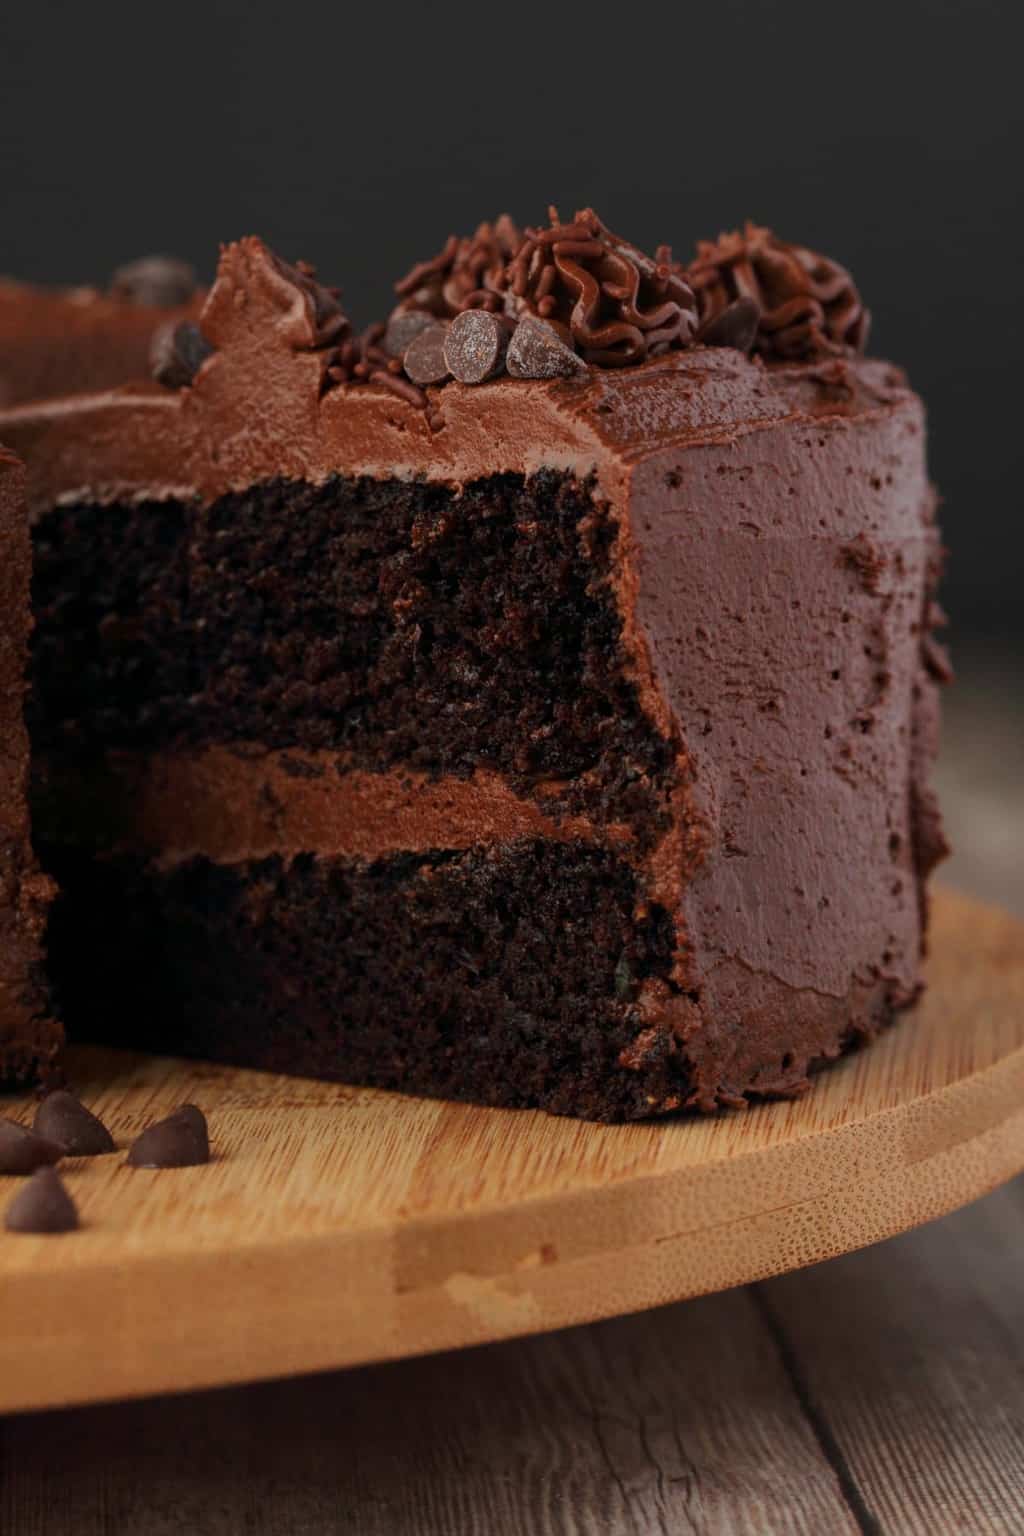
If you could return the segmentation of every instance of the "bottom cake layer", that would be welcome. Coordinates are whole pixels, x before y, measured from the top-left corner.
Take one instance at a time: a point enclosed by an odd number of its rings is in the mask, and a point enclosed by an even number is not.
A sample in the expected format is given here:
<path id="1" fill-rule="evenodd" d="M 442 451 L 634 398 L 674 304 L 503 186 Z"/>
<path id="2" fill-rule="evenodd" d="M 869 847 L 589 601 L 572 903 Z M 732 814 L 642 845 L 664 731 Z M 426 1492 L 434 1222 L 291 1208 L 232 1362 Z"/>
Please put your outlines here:
<path id="1" fill-rule="evenodd" d="M 597 1119 L 634 1118 L 685 1098 L 684 1062 L 672 1052 L 648 1052 L 641 1063 L 630 1054 L 646 1022 L 637 1003 L 645 979 L 667 977 L 672 961 L 673 925 L 663 908 L 639 904 L 635 873 L 624 860 L 593 844 L 530 839 L 489 847 L 361 860 L 308 855 L 221 865 L 199 858 L 166 869 L 123 854 L 100 860 L 51 848 L 45 858 L 62 889 L 50 926 L 49 958 L 71 1037 L 495 1105 L 530 1106 Z"/>
<path id="2" fill-rule="evenodd" d="M 36 868 L 26 844 L 0 838 L 0 1084 L 6 1087 L 22 1083 L 32 1084 L 53 1081 L 59 1068 L 58 1060 L 64 1033 L 52 1013 L 42 951 L 42 943 L 52 891 L 50 883 Z"/>

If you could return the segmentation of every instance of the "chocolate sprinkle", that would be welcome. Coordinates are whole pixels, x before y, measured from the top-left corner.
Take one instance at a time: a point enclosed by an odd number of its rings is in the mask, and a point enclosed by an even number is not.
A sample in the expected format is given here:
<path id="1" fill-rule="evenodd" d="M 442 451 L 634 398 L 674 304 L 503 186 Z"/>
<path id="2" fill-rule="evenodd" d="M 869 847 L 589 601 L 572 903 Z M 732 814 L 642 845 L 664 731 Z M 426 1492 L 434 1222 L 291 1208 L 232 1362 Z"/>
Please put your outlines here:
<path id="1" fill-rule="evenodd" d="M 668 246 L 658 246 L 653 259 L 609 230 L 591 208 L 578 211 L 572 223 L 561 223 L 556 209 L 550 209 L 551 228 L 527 228 L 522 243 L 508 267 L 509 285 L 505 295 L 506 308 L 518 317 L 527 312 L 554 325 L 568 345 L 570 341 L 587 363 L 608 367 L 633 365 L 669 350 L 691 346 L 697 326 L 696 301 L 683 272 Z"/>
<path id="2" fill-rule="evenodd" d="M 698 334 L 697 341 L 701 344 L 714 347 L 730 347 L 746 353 L 751 351 L 757 336 L 762 312 L 760 304 L 753 297 L 743 296 L 730 303 L 719 313 L 713 316 Z"/>
<path id="3" fill-rule="evenodd" d="M 187 303 L 197 289 L 195 271 L 185 262 L 165 256 L 152 256 L 121 266 L 115 271 L 111 284 L 111 292 L 114 297 L 152 307 L 173 307 Z"/>
<path id="4" fill-rule="evenodd" d="M 207 1163 L 210 1156 L 207 1123 L 202 1113 L 195 1105 L 185 1104 L 166 1118 L 148 1127 L 133 1143 L 128 1154 L 127 1161 L 130 1166 L 156 1169 L 198 1165 Z"/>
<path id="5" fill-rule="evenodd" d="M 40 1167 L 14 1197 L 6 1211 L 5 1224 L 8 1231 L 32 1234 L 50 1234 L 68 1232 L 78 1228 L 79 1220 L 76 1206 L 55 1169 L 51 1167 Z"/>
<path id="6" fill-rule="evenodd" d="M 427 402 L 424 392 L 413 383 L 389 370 L 378 370 L 370 374 L 370 381 L 387 390 L 395 396 L 404 400 L 415 408 L 424 409 Z"/>
<path id="7" fill-rule="evenodd" d="M 57 1163 L 65 1154 L 65 1149 L 60 1143 L 8 1118 L 0 1117 L 0 1174 L 26 1175 L 41 1167 Z"/>
<path id="8" fill-rule="evenodd" d="M 425 311 L 439 319 L 450 319 L 467 308 L 502 309 L 502 293 L 507 285 L 506 266 L 521 245 L 522 235 L 508 215 L 503 213 L 494 223 L 481 223 L 470 238 L 450 236 L 441 252 L 430 260 L 417 263 L 405 277 L 395 284 L 395 290 L 406 308 Z"/>
<path id="9" fill-rule="evenodd" d="M 444 358 L 448 369 L 455 379 L 464 384 L 471 385 L 482 383 L 502 371 L 508 342 L 509 332 L 502 320 L 488 310 L 469 309 L 462 312 L 452 322 L 444 342 Z"/>
<path id="10" fill-rule="evenodd" d="M 36 1133 L 63 1147 L 66 1155 L 85 1157 L 107 1154 L 115 1150 L 115 1144 L 109 1132 L 99 1119 L 68 1091 L 59 1090 L 50 1094 L 42 1101 L 35 1115 L 34 1126 Z"/>
<path id="11" fill-rule="evenodd" d="M 586 368 L 582 359 L 563 341 L 549 324 L 527 314 L 518 323 L 509 345 L 505 360 L 508 373 L 517 379 L 546 379 L 571 376 Z"/>
<path id="12" fill-rule="evenodd" d="M 436 324 L 435 318 L 429 313 L 422 311 L 396 309 L 389 318 L 384 337 L 384 348 L 392 358 L 402 358 L 411 344 L 422 332 L 431 328 Z"/>
<path id="13" fill-rule="evenodd" d="M 150 356 L 152 375 L 156 382 L 173 389 L 191 385 L 203 362 L 214 352 L 195 322 L 168 322 L 156 330 L 151 341 Z"/>
<path id="14" fill-rule="evenodd" d="M 414 338 L 404 354 L 403 364 L 406 374 L 415 383 L 422 386 L 443 383 L 451 375 L 445 356 L 445 345 L 448 327 L 434 322 Z"/>

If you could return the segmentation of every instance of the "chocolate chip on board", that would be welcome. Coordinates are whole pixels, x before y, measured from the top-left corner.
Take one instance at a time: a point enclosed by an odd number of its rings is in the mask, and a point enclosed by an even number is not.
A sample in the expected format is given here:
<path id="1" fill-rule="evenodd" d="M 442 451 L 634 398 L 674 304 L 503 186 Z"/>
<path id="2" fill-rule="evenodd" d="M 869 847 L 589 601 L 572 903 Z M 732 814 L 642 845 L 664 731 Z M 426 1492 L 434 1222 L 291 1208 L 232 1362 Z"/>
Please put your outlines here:
<path id="1" fill-rule="evenodd" d="M 75 1230 L 79 1225 L 77 1207 L 54 1167 L 42 1167 L 37 1169 L 12 1199 L 5 1214 L 5 1225 L 8 1231 L 35 1234 L 53 1234 Z"/>
<path id="2" fill-rule="evenodd" d="M 135 1167 L 158 1169 L 191 1166 L 208 1163 L 210 1155 L 207 1122 L 201 1111 L 195 1105 L 185 1104 L 166 1118 L 148 1127 L 132 1144 L 127 1157 L 128 1164 Z"/>
<path id="3" fill-rule="evenodd" d="M 4 1117 L 0 1117 L 0 1174 L 21 1175 L 29 1174 L 41 1167 L 54 1164 L 65 1155 L 65 1149 L 60 1143 L 40 1134 L 36 1131 Z"/>
<path id="4" fill-rule="evenodd" d="M 69 1092 L 60 1089 L 46 1096 L 37 1109 L 34 1121 L 35 1132 L 62 1146 L 67 1156 L 86 1157 L 106 1154 L 115 1150 L 114 1140 L 99 1118 Z"/>

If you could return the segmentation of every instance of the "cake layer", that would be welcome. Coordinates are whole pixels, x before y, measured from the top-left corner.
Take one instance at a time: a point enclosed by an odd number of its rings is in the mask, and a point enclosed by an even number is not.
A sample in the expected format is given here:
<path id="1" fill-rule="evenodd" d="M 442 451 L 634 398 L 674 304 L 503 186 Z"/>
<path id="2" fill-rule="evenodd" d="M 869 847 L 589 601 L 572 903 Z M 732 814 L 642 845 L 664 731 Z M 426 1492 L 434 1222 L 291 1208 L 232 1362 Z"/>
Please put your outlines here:
<path id="1" fill-rule="evenodd" d="M 29 614 L 29 575 L 30 553 L 24 498 L 24 474 L 20 464 L 0 448 L 0 1083 L 46 1076 L 51 1070 L 62 1039 L 62 1031 L 51 1016 L 43 965 L 42 940 L 51 883 L 38 871 L 31 847 L 28 807 L 28 742 L 23 719 Z"/>
<path id="2" fill-rule="evenodd" d="M 622 644 L 622 621 L 611 582 L 617 525 L 586 489 L 563 474 L 495 476 L 462 488 L 335 477 L 317 486 L 272 481 L 206 506 L 169 501 L 111 505 L 59 505 L 35 525 L 32 733 L 36 751 L 88 756 L 109 749 L 155 752 L 238 743 L 344 754 L 348 766 L 378 773 L 397 765 L 463 777 L 479 767 L 498 770 L 521 790 L 535 780 L 588 778 L 586 789 L 565 785 L 569 803 L 608 820 L 655 813 L 673 767 L 673 749 L 645 716 Z"/>
<path id="3" fill-rule="evenodd" d="M 711 1021 L 702 1020 L 698 998 L 680 992 L 672 981 L 675 937 L 669 912 L 646 897 L 635 868 L 615 852 L 586 843 L 519 839 L 508 843 L 365 860 L 306 854 L 220 865 L 201 857 L 165 867 L 132 854 L 95 858 L 65 848 L 48 853 L 62 890 L 51 927 L 51 952 L 70 1029 L 81 1038 L 510 1107 L 533 1107 L 601 1119 L 633 1118 L 692 1105 L 742 1104 L 749 1097 L 799 1094 L 816 1068 L 889 1022 L 899 1001 L 884 981 L 853 983 L 834 996 L 810 987 L 790 992 L 785 1031 L 780 1031 L 775 997 L 742 995 Z"/>
<path id="4" fill-rule="evenodd" d="M 611 852 L 577 842 L 554 844 L 529 838 L 498 846 L 367 861 L 304 855 L 221 867 L 201 858 L 163 871 L 131 856 L 95 861 L 63 852 L 55 859 L 62 891 L 52 926 L 51 947 L 70 1028 L 86 1038 L 425 1093 L 608 1118 L 649 1113 L 648 1097 L 684 1091 L 677 1064 L 662 1058 L 635 1068 L 619 1065 L 644 1023 L 637 1001 L 647 979 L 666 975 L 671 963 L 672 927 L 662 908 L 640 904 L 635 871 Z"/>

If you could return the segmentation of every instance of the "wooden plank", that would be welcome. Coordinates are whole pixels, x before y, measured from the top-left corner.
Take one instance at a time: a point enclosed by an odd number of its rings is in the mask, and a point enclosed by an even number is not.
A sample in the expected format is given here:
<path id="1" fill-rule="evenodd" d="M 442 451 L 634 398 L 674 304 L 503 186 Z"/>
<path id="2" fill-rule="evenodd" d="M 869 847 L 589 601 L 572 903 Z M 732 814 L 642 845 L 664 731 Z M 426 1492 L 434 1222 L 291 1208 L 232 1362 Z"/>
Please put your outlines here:
<path id="1" fill-rule="evenodd" d="M 813 1416 L 826 1427 L 857 1494 L 884 1531 L 906 1536 L 932 1536 L 949 1531 L 995 1536 L 1019 1536 L 1024 1526 L 1024 1186 L 1020 1181 L 938 1224 L 834 1263 L 769 1282 L 758 1288 L 768 1318 L 776 1328 L 797 1387 Z"/>
<path id="2" fill-rule="evenodd" d="M 922 1007 L 873 1046 L 823 1075 L 805 1099 L 712 1118 L 612 1127 L 414 1099 L 204 1065 L 96 1052 L 79 1058 L 78 1088 L 124 1143 L 139 1127 L 188 1098 L 208 1109 L 217 1158 L 211 1166 L 154 1173 L 128 1170 L 120 1155 L 68 1163 L 67 1181 L 81 1204 L 85 1229 L 67 1238 L 0 1235 L 0 1410 L 238 1382 L 496 1340 L 649 1307 L 813 1263 L 926 1221 L 996 1185 L 1024 1167 L 1024 925 L 946 891 L 936 903 L 930 990 Z"/>
<path id="3" fill-rule="evenodd" d="M 843 1536 L 858 1529 L 787 1378 L 777 1350 L 747 1292 L 737 1291 L 641 1315 L 525 1341 L 294 1382 L 7 1420 L 0 1432 L 6 1476 L 0 1506 L 0 1529 L 22 1536 L 101 1536 L 126 1530 L 152 1536 L 192 1531 L 209 1536 L 314 1536 L 343 1531 L 368 1536 L 649 1536 L 698 1532 L 703 1536 Z"/>

